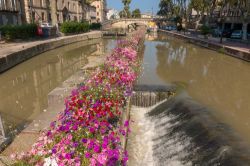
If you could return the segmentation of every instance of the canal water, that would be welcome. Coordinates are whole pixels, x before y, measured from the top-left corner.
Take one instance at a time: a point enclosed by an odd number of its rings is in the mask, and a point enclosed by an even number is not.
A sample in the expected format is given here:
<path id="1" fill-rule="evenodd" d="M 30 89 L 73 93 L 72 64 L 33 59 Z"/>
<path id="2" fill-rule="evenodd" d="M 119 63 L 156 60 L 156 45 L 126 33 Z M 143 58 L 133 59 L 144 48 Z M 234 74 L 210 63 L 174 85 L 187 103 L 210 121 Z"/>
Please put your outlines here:
<path id="1" fill-rule="evenodd" d="M 44 53 L 18 65 L 11 69 L 1 74 L 0 75 L 0 125 L 1 129 L 0 134 L 6 137 L 15 135 L 18 131 L 22 129 L 39 115 L 41 112 L 46 111 L 48 101 L 47 97 L 50 92 L 55 88 L 85 65 L 87 64 L 87 57 L 89 56 L 102 55 L 109 50 L 115 45 L 115 40 L 107 39 L 95 39 L 95 40 L 79 42 L 69 45 Z"/>
<path id="2" fill-rule="evenodd" d="M 220 121 L 230 125 L 234 129 L 239 132 L 243 139 L 250 143 L 250 67 L 250 63 L 207 49 L 190 44 L 182 40 L 167 36 L 164 32 L 147 36 L 147 40 L 145 43 L 145 50 L 143 66 L 144 70 L 139 82 L 145 84 L 157 84 L 164 85 L 175 84 L 180 91 L 184 90 L 195 100 L 211 109 L 214 116 Z"/>
<path id="3" fill-rule="evenodd" d="M 241 60 L 206 49 L 166 35 L 167 34 L 161 32 L 157 34 L 151 34 L 146 36 L 142 74 L 138 81 L 138 85 L 163 85 L 168 87 L 177 86 L 177 94 L 170 100 L 151 107 L 146 107 L 132 106 L 131 113 L 131 132 L 128 138 L 128 142 L 127 149 L 130 156 L 129 163 L 130 166 L 157 165 L 163 166 L 168 165 L 178 166 L 201 165 L 250 165 L 250 150 L 247 148 L 250 143 L 250 77 L 249 73 L 250 69 L 250 64 Z"/>

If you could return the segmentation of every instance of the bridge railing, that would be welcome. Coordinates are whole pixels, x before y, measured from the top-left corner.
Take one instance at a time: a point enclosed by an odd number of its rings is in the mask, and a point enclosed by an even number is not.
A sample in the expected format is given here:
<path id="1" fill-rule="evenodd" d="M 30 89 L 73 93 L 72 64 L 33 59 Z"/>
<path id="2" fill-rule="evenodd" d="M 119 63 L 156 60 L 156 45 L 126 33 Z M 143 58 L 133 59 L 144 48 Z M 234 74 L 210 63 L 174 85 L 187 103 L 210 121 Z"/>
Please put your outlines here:
<path id="1" fill-rule="evenodd" d="M 102 25 L 112 24 L 117 22 L 128 21 L 152 21 L 155 19 L 151 18 L 121 18 L 123 19 L 118 19 L 108 20 L 102 23 Z"/>

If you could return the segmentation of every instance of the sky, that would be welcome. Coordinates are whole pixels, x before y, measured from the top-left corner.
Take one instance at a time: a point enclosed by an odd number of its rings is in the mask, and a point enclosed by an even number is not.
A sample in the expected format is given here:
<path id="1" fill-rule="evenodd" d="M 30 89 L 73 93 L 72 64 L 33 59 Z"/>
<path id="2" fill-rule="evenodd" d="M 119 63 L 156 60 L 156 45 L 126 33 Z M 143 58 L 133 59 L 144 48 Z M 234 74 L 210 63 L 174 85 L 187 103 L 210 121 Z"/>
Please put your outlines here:
<path id="1" fill-rule="evenodd" d="M 133 10 L 137 8 L 139 8 L 143 14 L 144 13 L 148 12 L 152 13 L 152 7 L 153 9 L 154 14 L 156 14 L 158 10 L 158 7 L 160 0 L 132 0 L 131 4 L 130 5 L 130 9 Z M 123 9 L 123 7 L 122 0 L 107 0 L 107 4 L 108 8 L 113 8 L 119 11 Z"/>

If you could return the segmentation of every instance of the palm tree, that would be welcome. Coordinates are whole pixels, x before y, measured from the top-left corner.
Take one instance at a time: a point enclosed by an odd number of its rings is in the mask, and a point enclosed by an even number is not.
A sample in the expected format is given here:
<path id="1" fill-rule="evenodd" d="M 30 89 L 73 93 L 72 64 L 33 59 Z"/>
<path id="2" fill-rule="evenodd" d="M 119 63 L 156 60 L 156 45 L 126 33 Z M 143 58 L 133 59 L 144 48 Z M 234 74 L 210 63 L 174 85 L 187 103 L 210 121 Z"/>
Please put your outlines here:
<path id="1" fill-rule="evenodd" d="M 122 2 L 126 8 L 127 7 L 130 5 L 131 1 L 132 0 L 122 0 Z"/>

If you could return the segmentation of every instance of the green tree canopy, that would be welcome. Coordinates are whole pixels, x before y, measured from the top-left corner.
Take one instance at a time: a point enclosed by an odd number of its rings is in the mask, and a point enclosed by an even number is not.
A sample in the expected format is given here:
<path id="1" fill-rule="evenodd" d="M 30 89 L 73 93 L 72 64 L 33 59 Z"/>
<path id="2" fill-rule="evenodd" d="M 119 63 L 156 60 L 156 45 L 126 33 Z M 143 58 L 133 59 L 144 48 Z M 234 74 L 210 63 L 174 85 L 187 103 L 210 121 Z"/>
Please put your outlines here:
<path id="1" fill-rule="evenodd" d="M 141 13 L 140 9 L 135 9 L 132 13 L 132 17 L 135 18 L 141 18 Z"/>
<path id="2" fill-rule="evenodd" d="M 124 5 L 125 6 L 129 6 L 131 2 L 131 0 L 122 0 L 122 2 Z"/>
<path id="3" fill-rule="evenodd" d="M 161 0 L 159 6 L 160 9 L 157 14 L 162 16 L 166 16 L 166 17 L 172 14 L 173 6 L 172 0 Z"/>

